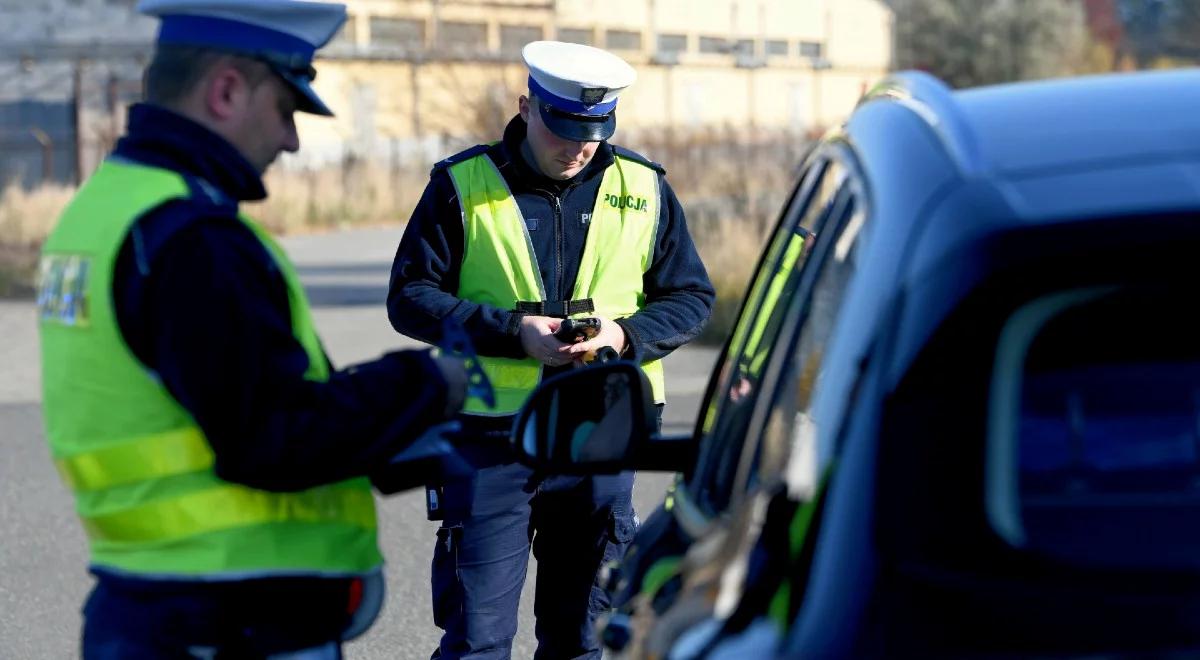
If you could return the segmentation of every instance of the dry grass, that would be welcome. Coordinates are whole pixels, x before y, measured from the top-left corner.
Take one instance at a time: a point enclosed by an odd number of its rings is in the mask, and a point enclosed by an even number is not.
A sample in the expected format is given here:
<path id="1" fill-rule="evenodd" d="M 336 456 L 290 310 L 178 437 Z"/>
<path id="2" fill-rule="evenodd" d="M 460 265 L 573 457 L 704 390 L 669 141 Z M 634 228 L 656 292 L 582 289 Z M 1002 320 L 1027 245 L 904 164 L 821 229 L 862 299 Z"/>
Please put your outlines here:
<path id="1" fill-rule="evenodd" d="M 61 185 L 45 185 L 30 191 L 23 190 L 19 185 L 7 185 L 0 193 L 0 244 L 15 245 L 40 244 L 53 226 L 61 212 L 75 191 L 74 187 Z"/>
<path id="2" fill-rule="evenodd" d="M 7 185 L 0 193 L 0 297 L 25 296 L 32 293 L 38 251 L 42 242 L 74 192 L 74 187 L 49 184 L 28 192 L 17 185 Z"/>
<path id="3" fill-rule="evenodd" d="M 689 228 L 719 295 L 715 310 L 702 340 L 715 343 L 723 341 L 732 327 L 747 282 L 781 206 L 794 181 L 795 168 L 809 142 L 780 136 L 752 139 L 731 130 L 629 136 L 628 145 L 667 166 L 670 181 L 686 211 Z M 428 179 L 427 166 L 392 167 L 367 161 L 348 160 L 339 165 L 316 170 L 272 169 L 265 180 L 271 196 L 265 201 L 245 206 L 245 211 L 278 235 L 406 222 Z M 31 288 L 37 249 L 74 191 L 68 186 L 45 186 L 29 192 L 11 185 L 0 196 L 0 295 L 26 294 Z"/>
<path id="4" fill-rule="evenodd" d="M 674 131 L 633 137 L 630 144 L 648 156 L 665 164 L 671 184 L 684 207 L 691 234 L 716 290 L 717 298 L 711 320 L 699 340 L 709 343 L 722 343 L 731 331 L 750 277 L 787 196 L 794 184 L 798 166 L 812 143 L 812 138 L 781 133 L 753 133 L 728 129 L 689 132 Z"/>
<path id="5" fill-rule="evenodd" d="M 388 223 L 406 222 L 428 179 L 428 168 L 391 168 L 364 161 L 346 161 L 339 166 L 305 171 L 280 169 L 269 171 L 265 182 L 270 196 L 262 202 L 245 205 L 244 210 L 278 235 Z"/>
<path id="6" fill-rule="evenodd" d="M 766 236 L 751 229 L 758 221 L 745 219 L 734 219 L 726 222 L 705 224 L 692 230 L 697 248 L 717 292 L 717 297 L 710 321 L 699 339 L 706 343 L 718 344 L 723 342 L 731 331 L 750 277 L 759 259 L 759 255 Z"/>

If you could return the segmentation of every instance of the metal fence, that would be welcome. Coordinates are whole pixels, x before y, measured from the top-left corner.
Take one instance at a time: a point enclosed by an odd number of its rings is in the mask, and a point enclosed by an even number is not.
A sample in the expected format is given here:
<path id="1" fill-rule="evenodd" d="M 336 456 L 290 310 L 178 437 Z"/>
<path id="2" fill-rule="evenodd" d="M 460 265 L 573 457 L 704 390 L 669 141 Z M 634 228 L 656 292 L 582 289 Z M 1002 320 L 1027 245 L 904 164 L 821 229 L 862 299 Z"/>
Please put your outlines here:
<path id="1" fill-rule="evenodd" d="M 74 183 L 78 174 L 78 148 L 74 104 L 66 101 L 23 101 L 0 103 L 0 184 L 17 184 L 29 189 L 46 182 Z"/>
<path id="2" fill-rule="evenodd" d="M 117 55 L 74 52 L 50 52 L 0 57 L 0 188 L 14 184 L 30 189 L 46 183 L 73 184 L 84 178 L 111 147 L 122 128 L 126 107 L 140 95 L 140 71 L 143 60 L 131 53 Z"/>

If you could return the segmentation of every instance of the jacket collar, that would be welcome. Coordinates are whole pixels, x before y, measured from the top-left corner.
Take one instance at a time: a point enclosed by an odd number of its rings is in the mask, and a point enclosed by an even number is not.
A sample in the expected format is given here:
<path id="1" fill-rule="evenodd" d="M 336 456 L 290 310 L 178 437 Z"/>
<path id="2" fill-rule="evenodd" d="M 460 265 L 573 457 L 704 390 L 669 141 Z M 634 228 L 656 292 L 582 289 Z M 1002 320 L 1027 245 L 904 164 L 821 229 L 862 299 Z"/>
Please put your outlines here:
<path id="1" fill-rule="evenodd" d="M 113 153 L 118 157 L 200 178 L 216 187 L 229 198 L 241 201 L 264 199 L 267 193 L 260 175 L 235 147 L 223 138 L 200 124 L 180 114 L 156 105 L 142 103 L 130 107 L 126 134 L 118 142 Z"/>

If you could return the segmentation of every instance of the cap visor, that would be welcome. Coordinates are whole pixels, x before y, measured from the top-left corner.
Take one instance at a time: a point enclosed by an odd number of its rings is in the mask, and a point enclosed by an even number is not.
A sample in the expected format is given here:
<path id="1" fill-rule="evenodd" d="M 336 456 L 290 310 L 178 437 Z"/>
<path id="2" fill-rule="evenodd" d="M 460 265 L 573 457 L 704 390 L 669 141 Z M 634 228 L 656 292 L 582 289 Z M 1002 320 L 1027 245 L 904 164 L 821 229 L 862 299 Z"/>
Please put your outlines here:
<path id="1" fill-rule="evenodd" d="M 539 113 L 543 122 L 551 132 L 563 139 L 580 142 L 597 142 L 609 139 L 615 131 L 616 122 L 615 111 L 604 117 L 586 118 L 561 112 L 548 107 L 544 104 L 539 104 Z"/>
<path id="2" fill-rule="evenodd" d="M 297 75 L 289 71 L 281 70 L 276 67 L 272 67 L 281 78 L 296 92 L 297 110 L 308 113 L 324 116 L 334 116 L 333 112 L 324 103 L 312 88 L 309 80 L 306 76 Z"/>

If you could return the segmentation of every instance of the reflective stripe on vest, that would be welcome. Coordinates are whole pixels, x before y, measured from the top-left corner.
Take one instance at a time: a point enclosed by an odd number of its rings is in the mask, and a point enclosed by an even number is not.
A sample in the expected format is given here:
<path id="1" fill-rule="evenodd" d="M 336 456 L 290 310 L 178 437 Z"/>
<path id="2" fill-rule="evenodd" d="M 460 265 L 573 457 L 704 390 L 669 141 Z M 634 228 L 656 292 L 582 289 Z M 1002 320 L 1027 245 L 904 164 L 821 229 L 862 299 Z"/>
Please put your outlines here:
<path id="1" fill-rule="evenodd" d="M 571 299 L 592 298 L 596 311 L 575 316 L 599 315 L 612 319 L 630 316 L 644 306 L 643 277 L 653 257 L 659 214 L 658 172 L 638 162 L 617 156 L 605 171 L 589 223 L 583 255 Z M 457 192 L 464 223 L 464 254 L 457 297 L 512 311 L 518 301 L 543 301 L 547 299 L 524 218 L 500 172 L 485 153 L 449 166 L 449 173 Z M 481 364 L 496 390 L 497 405 L 492 409 L 476 398 L 469 398 L 463 410 L 466 414 L 499 416 L 512 414 L 518 410 L 542 378 L 542 364 L 536 360 L 481 357 Z M 656 402 L 665 402 L 663 370 L 659 360 L 643 363 Z"/>
<path id="2" fill-rule="evenodd" d="M 165 202 L 190 195 L 186 182 L 172 171 L 107 160 L 78 192 L 44 246 L 38 300 L 42 353 L 45 421 L 51 452 L 63 480 L 74 492 L 95 565 L 151 576 L 191 576 L 303 574 L 353 575 L 367 573 L 379 565 L 374 504 L 367 479 L 356 479 L 295 493 L 273 493 L 223 481 L 215 475 L 213 451 L 192 417 L 136 359 L 121 335 L 113 309 L 112 278 L 118 252 L 136 218 Z M 242 217 L 274 259 L 287 286 L 293 333 L 310 357 L 305 377 L 319 382 L 328 379 L 329 369 L 313 326 L 310 310 L 293 267 L 277 244 L 256 223 Z"/>
<path id="3" fill-rule="evenodd" d="M 775 308 L 779 303 L 784 286 L 799 262 L 804 246 L 804 237 L 798 233 L 794 233 L 790 236 L 781 260 L 772 276 L 761 305 L 755 313 L 753 325 L 741 356 L 741 368 L 752 378 L 759 378 L 767 354 L 770 347 L 762 342 L 767 323 L 776 313 Z M 735 336 L 732 346 L 740 345 L 740 336 Z M 736 334 L 741 335 L 741 327 Z"/>
<path id="4" fill-rule="evenodd" d="M 791 233 L 786 242 L 774 240 L 769 247 L 763 264 L 775 264 L 773 271 L 765 268 L 755 275 L 746 297 L 746 309 L 741 315 L 733 330 L 729 344 L 729 354 L 737 356 L 737 369 L 741 377 L 758 380 L 773 342 L 763 340 L 768 324 L 777 313 L 776 306 L 780 304 L 783 291 L 794 270 L 802 266 L 806 240 L 804 232 L 796 231 Z M 706 434 L 712 431 L 721 406 L 718 398 L 718 404 L 706 406 L 701 423 L 702 432 Z"/>

